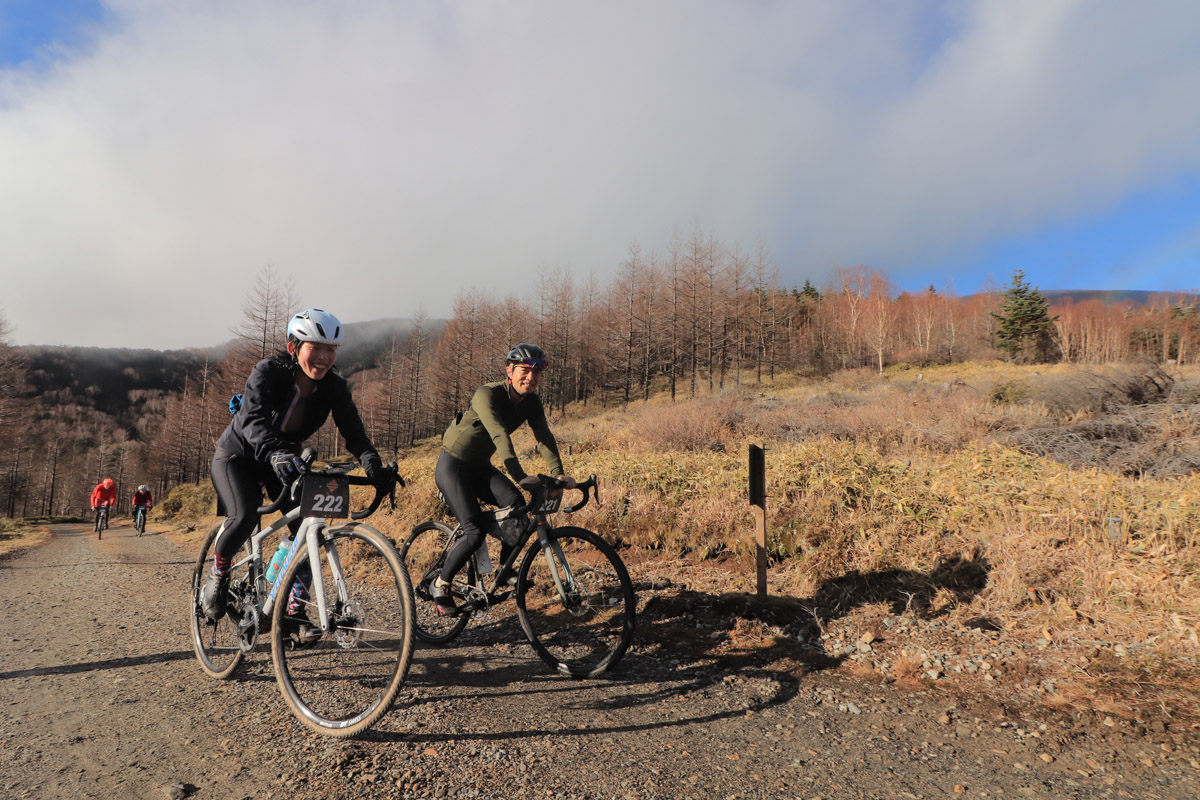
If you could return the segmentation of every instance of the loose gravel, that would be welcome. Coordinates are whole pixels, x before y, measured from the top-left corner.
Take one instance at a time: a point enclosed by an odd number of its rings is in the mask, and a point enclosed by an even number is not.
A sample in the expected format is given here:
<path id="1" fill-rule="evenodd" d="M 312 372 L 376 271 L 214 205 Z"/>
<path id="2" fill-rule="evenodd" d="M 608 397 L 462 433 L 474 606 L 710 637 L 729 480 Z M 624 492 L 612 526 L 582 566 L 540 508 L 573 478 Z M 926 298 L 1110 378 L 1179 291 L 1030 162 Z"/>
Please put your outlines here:
<path id="1" fill-rule="evenodd" d="M 529 648 L 508 608 L 497 609 L 446 648 L 420 648 L 408 683 L 395 707 L 374 731 L 346 742 L 308 733 L 288 714 L 272 675 L 268 650 L 261 645 L 232 681 L 205 678 L 194 661 L 186 623 L 193 552 L 155 529 L 139 539 L 130 527 L 114 527 L 98 542 L 86 526 L 61 525 L 43 546 L 0 563 L 0 594 L 7 606 L 0 672 L 0 797 L 7 798 L 572 798 L 778 798 L 1097 797 L 1188 798 L 1200 796 L 1200 743 L 1193 730 L 1163 721 L 1063 712 L 1022 701 L 1006 654 L 981 633 L 985 657 L 968 656 L 930 641 L 914 659 L 913 680 L 886 682 L 875 662 L 905 657 L 887 650 L 890 628 L 868 634 L 831 633 L 826 641 L 800 641 L 777 622 L 741 613 L 727 598 L 642 582 L 638 642 L 610 677 L 580 682 L 550 673 Z M 979 692 L 947 692 L 938 684 L 965 675 L 978 682 Z M 907 621 L 906 647 L 921 625 Z"/>

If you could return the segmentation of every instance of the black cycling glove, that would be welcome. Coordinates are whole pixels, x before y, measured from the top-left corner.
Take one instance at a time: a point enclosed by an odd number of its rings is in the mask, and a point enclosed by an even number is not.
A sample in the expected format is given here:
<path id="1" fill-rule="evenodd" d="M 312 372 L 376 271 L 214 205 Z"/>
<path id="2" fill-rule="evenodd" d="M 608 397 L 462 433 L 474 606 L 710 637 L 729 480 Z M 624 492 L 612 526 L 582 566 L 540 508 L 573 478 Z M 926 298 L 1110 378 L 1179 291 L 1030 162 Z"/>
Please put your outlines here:
<path id="1" fill-rule="evenodd" d="M 271 453 L 268 458 L 270 464 L 278 478 L 285 485 L 289 484 L 306 470 L 306 464 L 293 452 L 286 449 L 281 449 Z"/>
<path id="2" fill-rule="evenodd" d="M 367 478 L 378 488 L 387 489 L 393 478 L 391 474 L 384 469 L 381 458 L 376 452 L 369 452 L 363 456 L 361 463 Z"/>

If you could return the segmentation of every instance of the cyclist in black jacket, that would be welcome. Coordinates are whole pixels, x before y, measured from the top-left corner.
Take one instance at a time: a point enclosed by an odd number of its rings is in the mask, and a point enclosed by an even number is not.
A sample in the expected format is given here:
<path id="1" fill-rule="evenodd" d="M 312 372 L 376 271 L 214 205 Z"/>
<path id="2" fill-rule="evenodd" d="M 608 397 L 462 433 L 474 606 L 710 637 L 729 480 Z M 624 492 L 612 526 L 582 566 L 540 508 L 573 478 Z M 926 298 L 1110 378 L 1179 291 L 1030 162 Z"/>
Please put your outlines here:
<path id="1" fill-rule="evenodd" d="M 288 324 L 286 351 L 257 363 L 246 383 L 240 407 L 218 440 L 210 476 L 227 516 L 226 526 L 214 545 L 214 567 L 200 595 L 204 614 L 215 619 L 224 615 L 230 563 L 260 522 L 255 511 L 262 501 L 262 487 L 272 498 L 305 470 L 299 454 L 304 441 L 318 430 L 331 414 L 348 450 L 357 458 L 369 478 L 381 485 L 388 480 L 379 455 L 370 442 L 346 380 L 332 368 L 344 333 L 337 317 L 320 309 L 308 309 L 294 316 Z M 309 587 L 300 579 L 292 588 L 286 613 L 302 639 L 319 634 L 302 614 Z"/>

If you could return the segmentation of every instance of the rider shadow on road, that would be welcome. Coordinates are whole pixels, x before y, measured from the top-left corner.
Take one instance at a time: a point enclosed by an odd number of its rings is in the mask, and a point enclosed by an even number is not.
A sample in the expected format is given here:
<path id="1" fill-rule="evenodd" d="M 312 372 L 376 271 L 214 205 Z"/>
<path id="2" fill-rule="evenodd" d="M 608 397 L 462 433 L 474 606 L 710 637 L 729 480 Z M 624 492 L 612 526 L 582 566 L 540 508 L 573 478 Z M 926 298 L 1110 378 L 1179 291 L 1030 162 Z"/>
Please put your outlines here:
<path id="1" fill-rule="evenodd" d="M 883 605 L 893 617 L 912 616 L 925 621 L 946 616 L 956 607 L 968 602 L 986 586 L 991 564 L 979 552 L 969 557 L 941 558 L 929 572 L 896 569 L 864 573 L 856 570 L 822 582 L 811 597 L 769 597 L 765 604 L 749 593 L 715 594 L 685 590 L 673 594 L 641 585 L 638 592 L 653 593 L 639 620 L 638 641 L 680 661 L 708 661 L 721 669 L 734 669 L 746 661 L 761 664 L 787 658 L 800 662 L 807 671 L 839 666 L 846 656 L 828 652 L 822 637 L 829 624 L 865 606 Z M 993 621 L 977 618 L 966 624 L 971 627 L 998 629 Z"/>
<path id="2" fill-rule="evenodd" d="M 694 664 L 682 665 L 639 652 L 637 644 L 614 669 L 597 678 L 579 680 L 560 675 L 547 668 L 527 645 L 514 619 L 499 619 L 468 631 L 445 648 L 419 649 L 409 681 L 408 713 L 394 714 L 396 729 L 388 731 L 389 721 L 364 735 L 365 739 L 388 741 L 400 740 L 430 744 L 463 739 L 485 742 L 515 742 L 546 737 L 586 739 L 611 734 L 704 726 L 785 705 L 796 696 L 800 685 L 790 671 L 744 663 L 733 676 Z M 453 721 L 452 706 L 484 701 L 490 710 L 467 725 L 446 729 L 445 724 Z M 688 701 L 698 695 L 719 699 L 697 705 Z"/>

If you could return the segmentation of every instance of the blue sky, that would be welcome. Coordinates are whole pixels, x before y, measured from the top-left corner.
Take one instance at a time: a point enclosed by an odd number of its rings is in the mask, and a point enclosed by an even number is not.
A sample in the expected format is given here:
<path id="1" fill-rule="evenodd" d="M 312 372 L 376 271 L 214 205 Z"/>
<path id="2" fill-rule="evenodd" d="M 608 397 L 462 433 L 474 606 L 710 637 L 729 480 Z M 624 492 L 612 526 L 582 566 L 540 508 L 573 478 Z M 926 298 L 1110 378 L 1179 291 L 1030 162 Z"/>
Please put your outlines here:
<path id="1" fill-rule="evenodd" d="M 329 308 L 349 322 L 416 313 L 445 316 L 463 288 L 516 292 L 544 269 L 569 268 L 579 281 L 610 276 L 635 242 L 648 254 L 666 255 L 673 235 L 700 228 L 747 252 L 764 246 L 786 285 L 825 284 L 837 267 L 863 264 L 886 272 L 900 289 L 950 286 L 961 295 L 1003 285 L 1017 268 L 1039 289 L 1189 290 L 1200 285 L 1200 4 L 1187 0 L 864 0 L 733 3 L 712 0 L 475 2 L 471 0 L 176 0 L 0 0 L 0 308 L 17 343 L 168 347 L 214 344 L 227 339 L 257 272 L 267 264 L 295 281 L 299 302 Z"/>
<path id="2" fill-rule="evenodd" d="M 88 28 L 104 18 L 105 12 L 100 0 L 0 0 L 0 65 L 30 67 L 53 58 L 53 50 L 60 47 L 73 47 L 87 41 Z"/>

